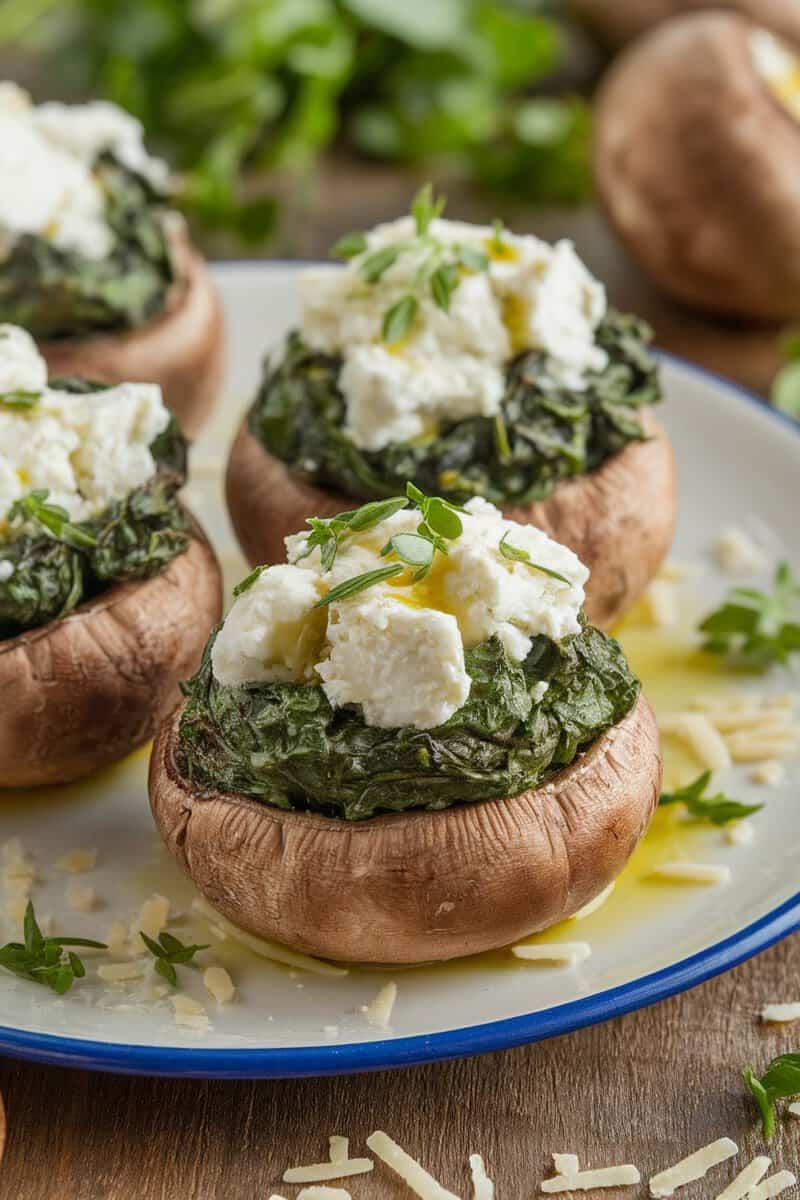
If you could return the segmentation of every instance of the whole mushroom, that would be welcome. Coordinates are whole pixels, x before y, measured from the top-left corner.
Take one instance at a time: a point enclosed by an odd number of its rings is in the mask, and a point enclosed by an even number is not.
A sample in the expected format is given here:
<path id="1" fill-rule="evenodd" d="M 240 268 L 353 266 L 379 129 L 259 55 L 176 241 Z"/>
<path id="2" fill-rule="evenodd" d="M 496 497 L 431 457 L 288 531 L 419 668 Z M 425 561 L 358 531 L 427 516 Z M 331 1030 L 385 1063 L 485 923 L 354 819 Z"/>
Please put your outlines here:
<path id="1" fill-rule="evenodd" d="M 793 107 L 791 66 L 800 67 L 789 46 L 739 14 L 716 11 L 683 16 L 666 22 L 633 44 L 612 66 L 597 97 L 593 157 L 597 189 L 611 221 L 631 253 L 666 291 L 688 305 L 731 316 L 780 321 L 800 314 L 800 106 Z"/>
<path id="2" fill-rule="evenodd" d="M 708 0 L 573 0 L 572 8 L 580 20 L 605 47 L 616 50 L 655 25 L 674 16 L 710 8 L 730 10 L 751 18 L 763 26 L 794 40 L 800 40 L 800 9 L 795 0 L 717 0 L 716 4 Z"/>

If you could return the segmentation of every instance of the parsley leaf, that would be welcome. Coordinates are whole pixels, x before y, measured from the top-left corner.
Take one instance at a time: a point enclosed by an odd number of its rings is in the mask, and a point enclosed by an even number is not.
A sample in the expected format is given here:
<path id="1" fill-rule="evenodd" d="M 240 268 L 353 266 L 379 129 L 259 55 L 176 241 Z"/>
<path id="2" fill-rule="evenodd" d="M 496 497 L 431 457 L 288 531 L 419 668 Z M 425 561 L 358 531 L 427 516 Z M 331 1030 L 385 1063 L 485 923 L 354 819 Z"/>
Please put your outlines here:
<path id="1" fill-rule="evenodd" d="M 155 940 L 140 930 L 142 940 L 155 959 L 155 971 L 165 979 L 173 986 L 177 986 L 177 973 L 174 965 L 189 963 L 197 952 L 208 948 L 208 945 L 202 945 L 196 944 L 186 945 L 173 935 L 163 930 Z"/>
<path id="2" fill-rule="evenodd" d="M 683 788 L 671 793 L 662 793 L 659 800 L 659 805 L 666 806 L 677 803 L 684 803 L 690 816 L 698 820 L 706 820 L 715 825 L 723 825 L 731 821 L 737 820 L 759 811 L 764 807 L 760 804 L 747 805 L 731 799 L 721 792 L 711 796 L 704 795 L 712 774 L 710 770 L 703 773 Z"/>
<path id="3" fill-rule="evenodd" d="M 725 656 L 746 666 L 762 670 L 774 663 L 786 664 L 793 654 L 800 652 L 800 585 L 788 563 L 782 562 L 775 571 L 773 593 L 738 587 L 731 589 L 722 605 L 707 616 L 698 627 L 705 636 L 703 649 Z"/>
<path id="4" fill-rule="evenodd" d="M 767 1141 L 771 1140 L 775 1131 L 775 1101 L 800 1094 L 800 1053 L 785 1053 L 773 1059 L 760 1079 L 755 1074 L 751 1066 L 744 1067 L 743 1077 L 760 1110 L 764 1136 Z"/>
<path id="5" fill-rule="evenodd" d="M 85 969 L 80 957 L 65 947 L 76 946 L 106 949 L 105 944 L 94 940 L 64 936 L 54 937 L 44 937 L 36 919 L 32 902 L 28 900 L 23 923 L 24 943 L 11 942 L 0 948 L 0 967 L 22 978 L 50 988 L 60 996 L 70 989 L 75 979 L 84 977 Z"/>

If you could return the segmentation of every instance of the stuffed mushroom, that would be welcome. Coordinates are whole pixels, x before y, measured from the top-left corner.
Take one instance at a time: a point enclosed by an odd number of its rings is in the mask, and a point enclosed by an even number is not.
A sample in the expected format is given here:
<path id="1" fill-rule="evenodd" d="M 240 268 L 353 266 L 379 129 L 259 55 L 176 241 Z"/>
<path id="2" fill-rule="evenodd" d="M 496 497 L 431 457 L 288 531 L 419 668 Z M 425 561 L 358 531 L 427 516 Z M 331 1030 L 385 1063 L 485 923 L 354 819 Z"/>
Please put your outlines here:
<path id="1" fill-rule="evenodd" d="M 191 244 L 182 218 L 168 207 L 170 183 L 167 165 L 145 152 L 140 122 L 112 104 L 100 102 L 69 106 L 58 103 L 33 105 L 26 92 L 7 82 L 0 87 L 0 321 L 23 325 L 37 340 L 53 374 L 88 377 L 113 384 L 133 380 L 158 383 L 186 433 L 194 437 L 207 417 L 220 382 L 223 342 L 219 302 L 204 261 Z"/>
<path id="2" fill-rule="evenodd" d="M 568 917 L 614 880 L 645 831 L 660 792 L 661 764 L 654 716 L 616 641 L 587 623 L 582 607 L 588 571 L 575 554 L 530 524 L 517 524 L 480 496 L 460 508 L 409 485 L 408 494 L 371 503 L 331 519 L 310 518 L 309 531 L 287 538 L 288 562 L 256 569 L 239 585 L 228 616 L 209 641 L 200 670 L 184 689 L 186 699 L 159 730 L 150 763 L 150 798 L 155 820 L 168 848 L 214 906 L 247 931 L 334 959 L 402 963 L 451 958 L 499 946 Z"/>
<path id="3" fill-rule="evenodd" d="M 0 326 L 0 769 L 0 788 L 69 782 L 123 756 L 150 737 L 161 717 L 175 705 L 179 681 L 197 668 L 204 644 L 221 611 L 221 579 L 213 552 L 177 495 L 185 479 L 186 443 L 154 384 L 126 383 L 111 388 L 73 378 L 48 381 L 47 366 L 27 331 L 7 325 Z"/>
<path id="4" fill-rule="evenodd" d="M 278 562 L 285 537 L 312 512 L 328 516 L 359 502 L 393 495 L 409 478 L 420 488 L 460 504 L 476 496 L 499 506 L 515 520 L 537 524 L 574 550 L 591 570 L 586 611 L 593 622 L 606 627 L 640 594 L 657 569 L 671 541 L 675 513 L 673 459 L 670 444 L 650 411 L 661 395 L 644 325 L 608 309 L 603 287 L 588 272 L 568 241 L 552 246 L 531 236 L 440 219 L 441 208 L 426 189 L 414 202 L 413 215 L 342 240 L 334 250 L 347 258 L 346 266 L 306 269 L 298 275 L 301 320 L 266 366 L 263 382 L 233 447 L 227 477 L 228 504 L 238 537 L 250 562 Z"/>

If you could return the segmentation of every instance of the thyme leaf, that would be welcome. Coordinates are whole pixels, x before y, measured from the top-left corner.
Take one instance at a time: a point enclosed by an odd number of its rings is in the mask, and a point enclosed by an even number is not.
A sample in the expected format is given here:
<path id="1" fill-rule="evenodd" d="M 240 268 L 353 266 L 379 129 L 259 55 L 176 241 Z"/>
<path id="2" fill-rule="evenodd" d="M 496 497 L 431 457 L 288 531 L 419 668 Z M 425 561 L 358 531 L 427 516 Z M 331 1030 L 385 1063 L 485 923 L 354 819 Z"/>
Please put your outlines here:
<path id="1" fill-rule="evenodd" d="M 85 977 L 85 968 L 79 956 L 66 948 L 74 946 L 105 949 L 105 944 L 94 940 L 67 936 L 44 937 L 38 924 L 32 902 L 28 900 L 23 921 L 23 943 L 11 942 L 0 948 L 0 967 L 19 977 L 47 987 L 61 995 L 70 989 L 75 979 Z"/>
<path id="2" fill-rule="evenodd" d="M 96 546 L 98 539 L 90 532 L 71 522 L 68 512 L 62 506 L 48 503 L 49 489 L 36 489 L 14 502 L 8 512 L 9 521 L 33 520 L 45 529 L 57 540 L 77 549 L 83 549 Z"/>
<path id="3" fill-rule="evenodd" d="M 659 805 L 666 806 L 678 803 L 684 804 L 690 816 L 698 820 L 706 820 L 715 825 L 723 825 L 755 813 L 763 808 L 762 804 L 747 805 L 732 799 L 720 792 L 708 797 L 704 794 L 713 773 L 709 769 L 683 788 L 671 793 L 662 793 L 659 800 Z"/>
<path id="4" fill-rule="evenodd" d="M 513 545 L 507 541 L 508 532 L 506 532 L 500 542 L 498 548 L 502 556 L 510 561 L 522 563 L 530 568 L 553 578 L 571 587 L 572 582 L 569 578 L 551 568 L 535 562 L 531 558 L 529 552 Z"/>
<path id="5" fill-rule="evenodd" d="M 323 607 L 331 603 L 346 599 L 378 583 L 403 573 L 404 567 L 398 563 L 369 571 L 344 581 L 333 588 L 313 606 L 316 608 Z"/>
<path id="6" fill-rule="evenodd" d="M 186 945 L 173 935 L 163 930 L 155 940 L 140 930 L 140 936 L 144 944 L 156 960 L 154 966 L 155 971 L 173 986 L 177 986 L 177 973 L 174 966 L 189 963 L 197 952 L 209 948 L 206 944 L 196 944 Z"/>

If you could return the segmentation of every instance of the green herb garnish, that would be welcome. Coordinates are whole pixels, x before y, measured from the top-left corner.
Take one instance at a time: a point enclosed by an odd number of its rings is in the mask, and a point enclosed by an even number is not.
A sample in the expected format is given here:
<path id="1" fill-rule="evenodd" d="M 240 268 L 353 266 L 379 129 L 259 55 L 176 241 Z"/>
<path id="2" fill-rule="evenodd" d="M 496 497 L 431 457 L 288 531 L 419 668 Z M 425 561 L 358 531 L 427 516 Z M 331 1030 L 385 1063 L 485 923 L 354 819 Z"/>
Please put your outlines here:
<path id="1" fill-rule="evenodd" d="M 711 796 L 703 795 L 711 779 L 712 772 L 710 770 L 703 773 L 692 782 L 672 793 L 662 793 L 659 800 L 659 805 L 666 806 L 678 803 L 684 804 L 690 816 L 698 820 L 704 820 L 720 826 L 745 817 L 763 809 L 761 804 L 747 805 L 732 799 L 721 792 Z"/>
<path id="2" fill-rule="evenodd" d="M 751 1066 L 744 1067 L 743 1077 L 760 1110 L 764 1137 L 769 1142 L 775 1134 L 775 1100 L 784 1099 L 800 1094 L 800 1053 L 785 1053 L 773 1059 L 762 1076 L 757 1078 Z"/>
<path id="3" fill-rule="evenodd" d="M 32 902 L 28 901 L 24 917 L 23 928 L 24 943 L 12 942 L 0 948 L 0 966 L 17 976 L 50 988 L 59 995 L 66 993 L 76 979 L 85 977 L 85 969 L 80 957 L 66 948 L 73 946 L 106 949 L 106 944 L 94 940 L 67 936 L 44 937 L 36 919 Z"/>
<path id="4" fill-rule="evenodd" d="M 324 607 L 331 603 L 346 599 L 378 583 L 398 575 L 405 569 L 399 564 L 394 564 L 389 566 L 372 570 L 342 582 L 333 588 L 315 604 L 315 608 Z"/>
<path id="5" fill-rule="evenodd" d="M 357 509 L 346 511 L 329 518 L 309 518 L 305 521 L 310 527 L 311 531 L 307 538 L 305 551 L 294 561 L 301 561 L 312 553 L 315 548 L 320 547 L 321 565 L 326 571 L 331 569 L 343 540 L 349 534 L 365 531 L 376 526 L 407 505 L 407 499 L 400 495 L 383 500 L 370 502 Z M 238 587 L 246 591 L 255 581 L 263 568 L 257 568 Z"/>
<path id="6" fill-rule="evenodd" d="M 44 528 L 57 540 L 77 549 L 97 546 L 97 538 L 89 531 L 71 522 L 68 512 L 61 506 L 48 503 L 49 490 L 45 489 L 37 489 L 13 503 L 8 513 L 9 522 L 32 520 Z"/>
<path id="7" fill-rule="evenodd" d="M 177 973 L 174 966 L 189 963 L 197 952 L 208 948 L 208 945 L 185 945 L 176 937 L 166 931 L 162 931 L 155 940 L 140 930 L 140 937 L 147 948 L 156 960 L 154 966 L 155 971 L 173 986 L 177 986 Z"/>
<path id="8" fill-rule="evenodd" d="M 41 397 L 41 393 L 33 391 L 19 390 L 4 393 L 0 393 L 0 407 L 4 407 L 20 411 L 30 411 L 39 401 Z"/>
<path id="9" fill-rule="evenodd" d="M 382 324 L 382 339 L 391 345 L 399 341 L 407 334 L 415 319 L 418 309 L 418 301 L 414 295 L 409 294 L 404 296 L 395 304 L 385 311 Z"/>
<path id="10" fill-rule="evenodd" d="M 573 582 L 565 576 L 553 569 L 535 562 L 531 558 L 529 552 L 513 545 L 508 542 L 508 533 L 506 532 L 500 542 L 498 548 L 502 556 L 510 561 L 522 563 L 534 570 L 549 576 L 571 587 Z"/>
<path id="11" fill-rule="evenodd" d="M 763 670 L 773 663 L 786 664 L 792 656 L 800 651 L 800 586 L 788 563 L 782 561 L 775 573 L 773 591 L 769 593 L 754 589 L 737 587 L 730 590 L 723 604 L 700 623 L 699 629 L 705 636 L 703 649 L 725 656 L 748 667 Z"/>

